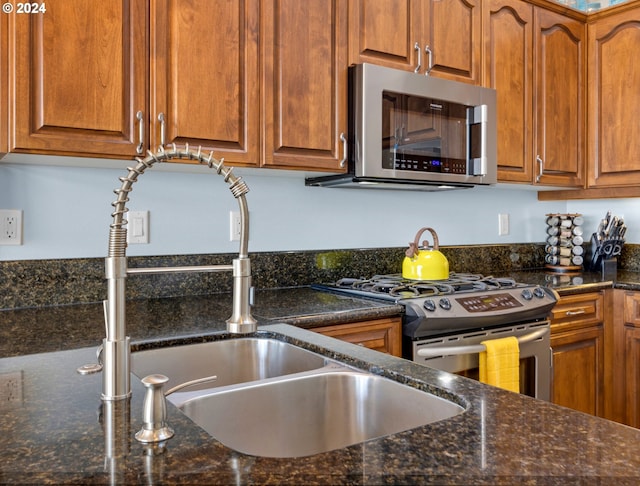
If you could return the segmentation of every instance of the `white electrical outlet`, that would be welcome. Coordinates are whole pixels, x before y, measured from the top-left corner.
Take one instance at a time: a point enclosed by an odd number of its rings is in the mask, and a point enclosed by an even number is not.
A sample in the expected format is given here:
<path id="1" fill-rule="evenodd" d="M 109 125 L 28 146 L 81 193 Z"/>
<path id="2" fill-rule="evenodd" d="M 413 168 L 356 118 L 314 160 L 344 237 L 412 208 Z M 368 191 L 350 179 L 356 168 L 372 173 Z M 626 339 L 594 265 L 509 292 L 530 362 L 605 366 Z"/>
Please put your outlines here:
<path id="1" fill-rule="evenodd" d="M 22 230 L 23 226 L 22 219 L 22 210 L 12 210 L 0 210 L 0 245 L 22 245 Z"/>
<path id="2" fill-rule="evenodd" d="M 23 384 L 22 371 L 15 371 L 17 372 L 0 373 L 0 408 L 22 402 L 23 398 Z"/>
<path id="3" fill-rule="evenodd" d="M 241 236 L 241 221 L 240 212 L 236 211 L 230 211 L 230 241 L 239 241 Z"/>
<path id="4" fill-rule="evenodd" d="M 504 236 L 509 234 L 509 215 L 508 213 L 498 214 L 499 220 L 498 236 Z"/>

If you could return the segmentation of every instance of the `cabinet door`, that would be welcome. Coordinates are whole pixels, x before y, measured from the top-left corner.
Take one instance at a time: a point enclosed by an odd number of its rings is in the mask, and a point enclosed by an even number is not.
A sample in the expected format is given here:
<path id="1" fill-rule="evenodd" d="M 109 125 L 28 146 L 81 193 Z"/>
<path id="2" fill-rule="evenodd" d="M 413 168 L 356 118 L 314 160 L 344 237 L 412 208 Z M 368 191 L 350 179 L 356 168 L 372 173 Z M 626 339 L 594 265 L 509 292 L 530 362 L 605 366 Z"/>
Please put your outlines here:
<path id="1" fill-rule="evenodd" d="M 586 67 L 585 28 L 584 23 L 541 8 L 536 8 L 535 26 L 536 40 L 534 65 L 535 65 L 536 106 L 535 117 L 535 140 L 536 160 L 543 165 L 542 175 L 535 180 L 541 184 L 583 187 L 586 161 L 585 142 L 586 123 L 585 110 L 586 99 L 585 94 Z"/>
<path id="2" fill-rule="evenodd" d="M 604 352 L 604 329 L 600 326 L 551 335 L 551 346 L 553 350 L 553 363 L 554 367 L 552 401 L 554 403 L 597 416 L 601 416 L 603 412 L 604 396 L 603 392 Z"/>
<path id="3" fill-rule="evenodd" d="M 629 327 L 624 329 L 625 345 L 624 353 L 625 355 L 625 368 L 624 370 L 626 383 L 624 396 L 625 412 L 625 423 L 634 427 L 640 427 L 640 388 L 638 384 L 640 383 L 640 328 L 633 327 Z"/>
<path id="4" fill-rule="evenodd" d="M 599 20 L 588 26 L 589 50 L 589 163 L 588 186 L 593 187 L 636 186 L 640 183 L 640 138 L 638 134 L 638 121 L 640 117 L 640 65 L 636 60 L 640 47 L 640 7 L 632 10 Z"/>
<path id="5" fill-rule="evenodd" d="M 369 62 L 374 64 L 425 73 L 431 60 L 431 75 L 480 85 L 481 51 L 481 10 L 479 0 L 428 0 L 356 0 L 350 2 L 349 25 L 349 63 Z"/>
<path id="6" fill-rule="evenodd" d="M 146 117 L 147 55 L 146 39 L 147 17 L 146 0 L 47 0 L 45 13 L 28 15 L 12 13 L 9 20 L 10 73 L 12 96 L 12 132 L 9 142 L 9 150 L 19 152 L 35 152 L 132 158 L 137 155 L 146 143 L 146 133 L 140 141 L 140 127 L 136 115 L 140 111 Z"/>
<path id="7" fill-rule="evenodd" d="M 433 52 L 431 75 L 454 80 L 476 84 L 480 84 L 482 41 L 481 26 L 482 14 L 479 0 L 425 0 L 426 6 L 425 20 L 426 24 L 426 43 Z M 424 64 L 429 64 L 426 58 Z"/>
<path id="8" fill-rule="evenodd" d="M 605 317 L 604 300 L 604 292 L 593 292 L 562 297 L 552 310 L 551 329 L 551 345 L 553 352 L 553 381 L 552 402 L 598 416 L 603 416 L 605 399 L 604 383 L 605 363 L 604 355 L 605 347 L 604 321 Z"/>
<path id="9" fill-rule="evenodd" d="M 264 64 L 264 108 L 263 112 L 264 140 L 263 164 L 270 167 L 329 170 L 333 172 L 341 172 L 340 162 L 343 158 L 344 147 L 340 135 L 347 132 L 347 0 L 310 0 L 302 2 L 298 0 L 273 0 L 261 3 L 262 31 L 261 42 Z"/>
<path id="10" fill-rule="evenodd" d="M 533 122 L 532 108 L 533 102 L 533 7 L 523 2 L 511 0 L 488 0 L 484 7 L 484 33 L 485 60 L 483 85 L 497 90 L 498 170 L 498 180 L 506 182 L 518 182 L 533 183 L 533 139 L 531 129 Z"/>
<path id="11" fill-rule="evenodd" d="M 418 58 L 417 50 L 421 50 L 420 59 L 425 59 L 423 54 L 424 44 L 422 37 L 422 0 L 351 0 L 349 4 L 349 64 L 354 64 L 366 62 L 383 66 L 412 71 L 416 69 Z M 414 48 L 417 43 L 418 49 Z"/>
<path id="12" fill-rule="evenodd" d="M 610 406 L 610 416 L 605 417 L 635 427 L 640 427 L 640 292 L 628 291 L 617 289 L 614 292 L 613 302 L 615 307 L 614 316 L 614 322 L 611 340 L 613 341 L 612 350 L 615 356 L 609 360 L 611 371 L 607 378 L 612 382 L 613 390 Z"/>
<path id="13" fill-rule="evenodd" d="M 164 134 L 164 143 L 199 146 L 208 151 L 213 150 L 215 157 L 236 165 L 257 165 L 259 161 L 260 130 L 259 125 L 259 70 L 258 61 L 259 9 L 258 0 L 153 0 L 151 4 L 151 60 L 150 64 L 151 148 L 160 145 Z M 159 118 L 164 117 L 164 133 Z"/>

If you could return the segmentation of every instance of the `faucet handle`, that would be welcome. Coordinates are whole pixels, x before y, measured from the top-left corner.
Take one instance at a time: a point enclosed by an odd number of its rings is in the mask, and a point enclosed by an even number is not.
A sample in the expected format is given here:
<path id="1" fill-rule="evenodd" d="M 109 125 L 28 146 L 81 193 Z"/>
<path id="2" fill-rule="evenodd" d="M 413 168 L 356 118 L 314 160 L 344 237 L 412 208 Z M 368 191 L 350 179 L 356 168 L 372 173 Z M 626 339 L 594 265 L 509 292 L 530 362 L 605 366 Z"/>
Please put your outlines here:
<path id="1" fill-rule="evenodd" d="M 143 428 L 135 434 L 135 438 L 139 441 L 145 443 L 159 442 L 170 439 L 174 435 L 174 431 L 166 424 L 166 410 L 165 395 L 163 389 L 164 384 L 170 380 L 165 375 L 157 374 L 145 376 L 141 381 L 146 388 L 146 392 L 143 405 Z"/>

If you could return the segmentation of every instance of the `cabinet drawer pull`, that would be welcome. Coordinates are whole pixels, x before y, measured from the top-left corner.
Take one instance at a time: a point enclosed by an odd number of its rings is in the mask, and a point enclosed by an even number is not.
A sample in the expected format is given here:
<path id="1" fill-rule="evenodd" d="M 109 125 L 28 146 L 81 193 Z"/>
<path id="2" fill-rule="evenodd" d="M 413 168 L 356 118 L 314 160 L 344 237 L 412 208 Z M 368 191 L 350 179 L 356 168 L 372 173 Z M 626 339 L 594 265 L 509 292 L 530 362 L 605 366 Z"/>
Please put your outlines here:
<path id="1" fill-rule="evenodd" d="M 139 154 L 142 154 L 144 149 L 144 143 L 145 135 L 144 122 L 143 118 L 144 116 L 143 111 L 138 111 L 136 114 L 136 118 L 139 123 L 139 143 L 136 148 L 136 152 Z"/>
<path id="2" fill-rule="evenodd" d="M 165 146 L 166 127 L 165 122 L 165 116 L 163 112 L 160 112 L 158 116 L 158 120 L 160 123 L 160 146 L 163 147 Z"/>
<path id="3" fill-rule="evenodd" d="M 575 316 L 584 314 L 587 312 L 583 309 L 578 309 L 580 310 L 570 310 L 566 311 L 565 315 L 568 316 Z"/>
<path id="4" fill-rule="evenodd" d="M 427 45 L 425 47 L 425 52 L 427 53 L 428 59 L 427 67 L 425 72 L 425 76 L 429 76 L 431 71 L 433 67 L 433 52 L 431 48 Z"/>
<path id="5" fill-rule="evenodd" d="M 538 174 L 536 177 L 536 183 L 539 183 L 543 174 L 544 168 L 544 162 L 542 158 L 538 155 L 536 157 L 536 162 L 538 163 L 539 169 Z"/>
<path id="6" fill-rule="evenodd" d="M 341 161 L 340 160 L 339 165 L 341 168 L 345 167 L 347 160 L 348 153 L 347 139 L 344 133 L 340 133 L 340 140 L 342 141 L 343 147 L 343 157 Z"/>
<path id="7" fill-rule="evenodd" d="M 422 65 L 422 57 L 421 48 L 418 42 L 416 41 L 414 45 L 414 50 L 417 51 L 417 64 L 414 70 L 415 73 L 419 73 L 421 69 Z"/>

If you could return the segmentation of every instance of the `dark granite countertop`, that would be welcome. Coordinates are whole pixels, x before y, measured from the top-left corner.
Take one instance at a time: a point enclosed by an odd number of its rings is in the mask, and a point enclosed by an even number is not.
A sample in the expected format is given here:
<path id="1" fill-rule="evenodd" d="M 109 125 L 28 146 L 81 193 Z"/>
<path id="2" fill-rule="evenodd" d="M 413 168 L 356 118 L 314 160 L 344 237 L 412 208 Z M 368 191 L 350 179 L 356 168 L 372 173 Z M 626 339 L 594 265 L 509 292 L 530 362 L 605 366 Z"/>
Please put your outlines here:
<path id="1" fill-rule="evenodd" d="M 636 484 L 640 477 L 640 458 L 634 448 L 640 441 L 640 430 L 634 429 L 458 377 L 291 326 L 275 324 L 259 332 L 282 339 L 457 401 L 467 407 L 465 412 L 453 418 L 334 451 L 306 457 L 280 459 L 248 456 L 231 450 L 193 424 L 172 405 L 168 403 L 168 421 L 177 433 L 161 449 L 144 446 L 132 438 L 141 425 L 143 390 L 138 378 L 132 379 L 133 395 L 130 401 L 102 403 L 100 399 L 100 375 L 80 376 L 75 368 L 95 358 L 93 348 L 0 359 L 1 373 L 18 372 L 22 375 L 21 400 L 2 404 L 0 446 L 0 483 L 135 484 L 418 484 Z"/>
<path id="2" fill-rule="evenodd" d="M 258 292 L 254 313 L 261 325 L 260 334 L 286 340 L 375 373 L 425 389 L 465 405 L 466 411 L 454 418 L 353 446 L 309 457 L 282 459 L 254 457 L 235 452 L 208 435 L 169 403 L 168 420 L 177 433 L 161 451 L 139 444 L 132 436 L 141 426 L 142 386 L 137 378 L 132 379 L 133 396 L 131 401 L 104 403 L 100 400 L 100 375 L 80 376 L 75 371 L 78 366 L 95 360 L 95 346 L 104 337 L 101 305 L 79 305 L 0 312 L 0 368 L 0 373 L 20 373 L 22 383 L 15 401 L 0 403 L 0 483 L 62 483 L 293 484 L 637 484 L 640 479 L 640 459 L 634 449 L 640 442 L 639 430 L 488 386 L 301 329 L 307 327 L 396 315 L 402 310 L 397 306 L 300 288 Z M 128 330 L 136 346 L 164 340 L 166 344 L 227 338 L 224 322 L 231 306 L 228 294 L 210 296 L 132 301 L 128 303 Z M 543 272 L 518 272 L 517 280 L 553 286 L 561 295 L 610 288 L 614 284 L 594 274 L 581 274 L 581 280 L 567 280 L 565 275 L 547 275 Z M 640 290 L 640 275 L 619 272 L 615 287 Z M 271 323 L 285 320 L 299 327 Z"/>
<path id="3" fill-rule="evenodd" d="M 560 296 L 603 290 L 611 288 L 640 291 L 640 272 L 618 270 L 615 277 L 604 277 L 598 272 L 587 272 L 567 273 L 555 272 L 543 270 L 531 270 L 525 271 L 512 272 L 506 275 L 513 277 L 516 281 L 549 287 L 557 291 Z"/>
<path id="4" fill-rule="evenodd" d="M 101 304 L 77 304 L 71 305 L 0 311 L 0 358 L 5 357 L 64 350 L 99 345 L 104 337 L 103 308 Z M 401 315 L 403 307 L 393 304 L 315 291 L 308 287 L 257 291 L 252 313 L 261 325 L 273 322 L 283 322 L 305 328 L 310 328 Z M 230 316 L 232 305 L 232 294 L 223 293 L 201 296 L 132 300 L 127 302 L 127 330 L 133 342 L 199 335 L 205 335 L 226 330 L 225 322 Z"/>
<path id="5" fill-rule="evenodd" d="M 98 345 L 104 336 L 103 308 L 101 304 L 75 304 L 0 311 L 0 358 L 55 351 Z M 393 304 L 317 291 L 307 287 L 284 289 L 260 290 L 256 292 L 256 303 L 252 312 L 260 324 L 282 322 L 305 328 L 309 328 L 400 315 L 403 307 Z M 127 327 L 133 341 L 155 340 L 159 338 L 207 334 L 225 330 L 225 321 L 230 315 L 231 293 L 196 296 L 132 300 L 127 302 Z M 640 290 L 640 273 L 619 271 L 616 281 L 602 279 L 599 273 L 582 273 L 573 275 L 532 270 L 508 273 L 500 276 L 510 276 L 520 282 L 547 286 L 556 290 L 561 296 L 615 287 L 630 290 Z"/>

